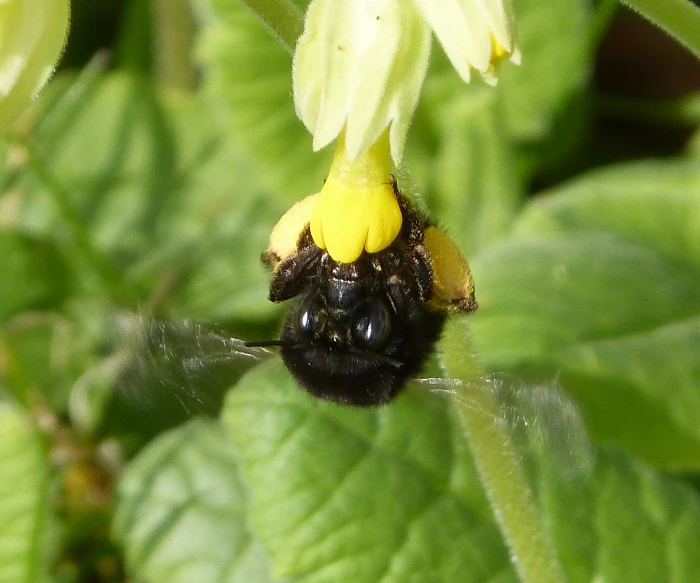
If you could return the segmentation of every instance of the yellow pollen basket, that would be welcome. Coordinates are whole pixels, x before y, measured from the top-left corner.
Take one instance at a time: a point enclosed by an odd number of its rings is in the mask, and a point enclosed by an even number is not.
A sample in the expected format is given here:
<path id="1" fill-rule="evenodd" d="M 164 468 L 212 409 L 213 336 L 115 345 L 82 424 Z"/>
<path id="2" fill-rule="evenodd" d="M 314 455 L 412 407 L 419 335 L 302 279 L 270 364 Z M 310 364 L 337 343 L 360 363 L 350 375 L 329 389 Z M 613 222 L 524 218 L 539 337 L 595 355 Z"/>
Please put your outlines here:
<path id="1" fill-rule="evenodd" d="M 320 193 L 310 221 L 311 236 L 318 247 L 327 250 L 334 260 L 344 263 L 351 263 L 357 260 L 364 251 L 375 253 L 383 250 L 392 243 L 400 231 L 402 224 L 402 214 L 393 190 L 390 168 L 389 139 L 387 131 L 365 152 L 354 161 L 348 160 L 345 149 L 345 136 L 343 131 L 339 137 L 333 162 L 326 182 Z"/>

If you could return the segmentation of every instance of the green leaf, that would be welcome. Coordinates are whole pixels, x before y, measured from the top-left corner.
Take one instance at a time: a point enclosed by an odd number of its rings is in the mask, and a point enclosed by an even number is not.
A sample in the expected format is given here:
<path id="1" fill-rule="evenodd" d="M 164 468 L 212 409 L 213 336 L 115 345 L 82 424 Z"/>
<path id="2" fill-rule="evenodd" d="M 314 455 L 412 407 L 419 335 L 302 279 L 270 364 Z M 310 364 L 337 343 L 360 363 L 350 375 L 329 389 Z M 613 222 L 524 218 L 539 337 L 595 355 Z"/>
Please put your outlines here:
<path id="1" fill-rule="evenodd" d="M 524 237 L 534 234 L 558 234 L 573 231 L 600 231 L 609 232 L 638 244 L 652 246 L 668 258 L 685 263 L 694 268 L 700 268 L 700 242 L 695 235 L 700 218 L 700 205 L 696 194 L 700 178 L 700 169 L 695 161 L 675 161 L 671 162 L 641 162 L 598 171 L 571 182 L 532 205 L 517 227 L 516 233 Z"/>
<path id="2" fill-rule="evenodd" d="M 580 102 L 584 99 L 592 56 L 586 33 L 589 22 L 587 3 L 580 1 L 563 5 L 555 0 L 538 1 L 522 0 L 515 2 L 523 60 L 521 67 L 505 62 L 501 68 L 501 77 L 495 89 L 477 81 L 464 85 L 440 50 L 435 52 L 407 146 L 408 167 L 412 169 L 434 216 L 445 226 L 462 251 L 469 257 L 484 246 L 497 240 L 507 231 L 526 195 L 526 183 L 539 166 L 571 150 L 583 130 Z M 568 109 L 576 106 L 576 115 L 571 116 Z M 551 152 L 544 151 L 549 144 Z"/>
<path id="3" fill-rule="evenodd" d="M 444 400 L 422 390 L 410 390 L 390 406 L 370 410 L 345 408 L 312 398 L 296 387 L 279 361 L 257 367 L 243 379 L 229 397 L 223 417 L 241 451 L 245 473 L 252 492 L 251 524 L 269 551 L 276 575 L 306 582 L 425 581 L 515 581 L 508 559 L 464 445 L 460 427 Z"/>
<path id="4" fill-rule="evenodd" d="M 116 537 L 124 548 L 127 568 L 134 577 L 156 583 L 209 582 L 263 583 L 271 580 L 264 549 L 246 526 L 246 489 L 239 475 L 236 456 L 231 445 L 217 426 L 199 421 L 163 435 L 151 444 L 128 467 L 118 486 L 118 499 L 113 529 Z"/>
<path id="5" fill-rule="evenodd" d="M 521 66 L 503 65 L 499 82 L 499 93 L 503 97 L 502 108 L 509 134 L 521 141 L 543 140 L 552 133 L 559 114 L 586 90 L 593 66 L 593 52 L 589 34 L 591 4 L 582 0 L 564 3 L 553 0 L 515 0 L 514 5 L 520 44 L 523 57 Z"/>
<path id="6" fill-rule="evenodd" d="M 243 471 L 251 490 L 250 524 L 265 545 L 276 574 L 302 582 L 429 581 L 434 582 L 513 581 L 517 580 L 486 502 L 461 429 L 447 399 L 419 388 L 410 388 L 391 405 L 373 410 L 346 408 L 316 400 L 295 386 L 279 362 L 262 365 L 247 375 L 230 395 L 223 418 L 240 450 Z M 675 581 L 692 582 L 698 570 L 697 533 L 700 526 L 700 503 L 697 493 L 679 481 L 669 478 L 612 448 L 601 449 L 583 472 L 558 468 L 546 460 L 551 451 L 542 447 L 529 453 L 537 501 L 545 526 L 571 583 L 603 580 L 609 583 Z M 544 423 L 556 422 L 557 410 L 546 408 Z"/>
<path id="7" fill-rule="evenodd" d="M 596 467 L 587 480 L 554 480 L 550 471 L 540 474 L 539 502 L 542 508 L 559 556 L 571 583 L 588 583 L 592 581 L 654 583 L 660 581 L 692 582 L 696 580 L 700 562 L 697 550 L 697 533 L 700 526 L 700 499 L 697 492 L 682 482 L 659 473 L 612 448 L 605 448 L 599 452 Z"/>
<path id="8" fill-rule="evenodd" d="M 0 350 L 2 354 L 3 363 L 0 369 L 0 378 L 3 384 L 3 388 L 19 402 L 27 407 L 32 396 L 32 391 L 39 387 L 53 386 L 53 376 L 56 372 L 51 365 L 52 334 L 56 331 L 55 323 L 37 312 L 16 318 L 10 325 L 5 327 L 0 336 Z M 60 410 L 67 397 L 64 390 L 45 391 L 45 395 L 52 411 Z"/>
<path id="9" fill-rule="evenodd" d="M 101 294 L 134 307 L 144 302 L 157 287 L 170 301 L 169 308 L 191 316 L 259 322 L 277 313 L 266 297 L 268 275 L 259 260 L 273 226 L 289 205 L 288 197 L 262 188 L 254 169 L 212 117 L 205 104 L 191 96 L 161 94 L 142 76 L 115 74 L 67 87 L 63 97 L 54 100 L 36 128 L 30 163 L 16 184 L 17 209 L 16 226 L 40 237 L 72 242 L 67 255 L 90 295 Z"/>
<path id="10" fill-rule="evenodd" d="M 475 424 L 466 432 L 473 441 L 483 437 L 487 443 L 501 430 L 508 430 L 509 440 L 504 453 L 514 447 L 521 458 L 518 462 L 527 475 L 543 518 L 530 520 L 544 524 L 569 581 L 585 583 L 598 580 L 613 582 L 637 581 L 648 582 L 673 580 L 693 581 L 698 563 L 695 535 L 700 521 L 700 494 L 681 482 L 666 476 L 610 446 L 595 448 L 588 438 L 576 406 L 551 382 L 543 385 L 523 384 L 517 378 L 499 377 L 487 380 L 493 389 L 491 397 L 480 392 L 470 396 L 470 390 L 483 391 L 484 379 L 473 379 L 479 373 L 473 352 L 469 320 L 462 318 L 449 322 L 440 351 L 444 365 L 450 374 L 458 374 L 466 384 L 455 393 L 456 406 L 461 408 L 464 422 Z M 517 492 L 509 493 L 519 469 L 493 463 L 503 454 L 484 452 L 482 443 L 472 443 L 472 448 L 488 456 L 489 487 L 499 491 L 493 502 L 511 505 L 504 510 L 496 509 L 504 523 L 507 515 L 519 511 L 520 522 L 528 514 L 518 507 Z M 513 520 L 509 525 L 511 538 L 527 536 L 525 545 L 539 537 L 530 527 Z M 491 416 L 499 429 L 484 436 L 482 419 Z M 493 484 L 498 471 L 506 471 L 499 483 Z M 490 413 L 492 399 L 498 404 L 497 413 Z"/>
<path id="11" fill-rule="evenodd" d="M 48 518 L 46 505 L 47 499 L 48 476 L 43 449 L 38 436 L 28 417 L 7 403 L 0 402 L 0 493 L 0 583 L 34 583 L 43 579 L 47 568 L 46 557 L 48 550 L 45 538 Z"/>
<path id="12" fill-rule="evenodd" d="M 420 161 L 431 155 L 420 149 L 420 145 L 409 146 L 409 168 L 414 166 L 423 171 L 422 183 L 426 181 L 425 170 L 429 172 L 429 185 L 425 194 L 431 212 L 448 230 L 451 237 L 466 256 L 472 256 L 479 248 L 500 238 L 510 226 L 525 194 L 524 187 L 517 175 L 512 145 L 507 134 L 491 88 L 469 89 L 454 82 L 456 73 L 450 69 L 434 76 L 427 84 L 424 96 L 434 108 L 430 113 L 437 137 L 433 161 L 429 169 L 421 168 Z"/>
<path id="13" fill-rule="evenodd" d="M 206 25 L 200 41 L 197 53 L 204 70 L 205 82 L 204 90 L 214 107 L 220 112 L 228 130 L 243 149 L 256 159 L 261 180 L 276 190 L 287 193 L 289 203 L 320 190 L 330 164 L 330 150 L 316 155 L 312 154 L 312 137 L 295 114 L 292 96 L 291 69 L 292 57 L 252 13 L 240 3 L 223 0 L 209 0 L 202 3 L 207 11 Z"/>
<path id="14" fill-rule="evenodd" d="M 0 256 L 3 260 L 0 272 L 0 322 L 25 310 L 43 308 L 57 303 L 63 298 L 66 286 L 66 279 L 65 267 L 55 246 L 20 234 L 0 230 Z"/>
<path id="15" fill-rule="evenodd" d="M 560 377 L 566 389 L 574 395 L 595 438 L 619 443 L 647 460 L 665 467 L 697 467 L 700 462 L 700 353 L 694 349 L 700 339 L 700 248 L 697 237 L 700 209 L 697 197 L 700 175 L 696 163 L 640 164 L 602 172 L 579 180 L 532 203 L 516 225 L 513 239 L 483 251 L 473 265 L 480 310 L 472 320 L 477 344 L 490 370 L 526 371 L 537 378 Z"/>

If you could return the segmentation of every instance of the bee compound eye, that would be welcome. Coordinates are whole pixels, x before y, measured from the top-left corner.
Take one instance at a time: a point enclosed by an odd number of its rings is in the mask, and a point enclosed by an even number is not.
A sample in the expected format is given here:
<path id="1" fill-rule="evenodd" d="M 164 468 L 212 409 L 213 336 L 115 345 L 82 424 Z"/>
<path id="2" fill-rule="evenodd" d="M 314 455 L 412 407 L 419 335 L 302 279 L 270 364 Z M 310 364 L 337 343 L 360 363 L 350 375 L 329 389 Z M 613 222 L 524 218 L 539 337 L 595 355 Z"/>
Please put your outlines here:
<path id="1" fill-rule="evenodd" d="M 371 304 L 368 308 L 359 318 L 355 323 L 353 333 L 355 340 L 367 348 L 374 350 L 378 350 L 382 348 L 388 339 L 391 331 L 391 318 L 388 310 L 386 306 L 383 302 L 379 301 Z"/>
<path id="2" fill-rule="evenodd" d="M 298 330 L 300 333 L 310 337 L 320 332 L 320 328 L 322 327 L 322 316 L 316 303 L 312 298 L 305 298 L 299 305 L 297 313 L 296 325 Z"/>

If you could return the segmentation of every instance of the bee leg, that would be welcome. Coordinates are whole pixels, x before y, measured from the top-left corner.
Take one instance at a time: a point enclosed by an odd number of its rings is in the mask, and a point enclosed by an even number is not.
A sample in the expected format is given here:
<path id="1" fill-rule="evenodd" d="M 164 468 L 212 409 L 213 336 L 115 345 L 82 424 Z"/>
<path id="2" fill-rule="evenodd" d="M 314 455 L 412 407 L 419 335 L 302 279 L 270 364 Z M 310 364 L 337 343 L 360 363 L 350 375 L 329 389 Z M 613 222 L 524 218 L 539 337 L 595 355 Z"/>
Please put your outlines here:
<path id="1" fill-rule="evenodd" d="M 410 253 L 411 262 L 413 270 L 418 287 L 420 300 L 427 303 L 432 298 L 433 292 L 433 287 L 434 275 L 429 252 L 423 245 L 416 245 Z"/>
<path id="2" fill-rule="evenodd" d="M 395 195 L 403 216 L 402 233 L 410 248 L 421 243 L 423 239 L 423 232 L 430 224 L 425 215 L 418 210 L 406 197 L 399 192 L 395 182 L 393 184 Z"/>
<path id="3" fill-rule="evenodd" d="M 279 262 L 275 268 L 270 284 L 269 299 L 274 302 L 282 302 L 301 294 L 308 285 L 310 280 L 317 277 L 317 266 L 323 251 L 312 243 L 301 248 L 298 252 Z"/>

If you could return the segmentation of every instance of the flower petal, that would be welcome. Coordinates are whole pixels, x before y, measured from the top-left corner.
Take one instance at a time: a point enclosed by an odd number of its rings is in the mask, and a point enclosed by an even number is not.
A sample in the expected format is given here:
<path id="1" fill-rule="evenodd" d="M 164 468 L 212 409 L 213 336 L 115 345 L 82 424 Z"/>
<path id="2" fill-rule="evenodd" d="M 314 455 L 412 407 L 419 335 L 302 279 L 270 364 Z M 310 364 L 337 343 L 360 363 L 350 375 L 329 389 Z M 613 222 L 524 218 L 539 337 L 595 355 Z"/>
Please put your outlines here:
<path id="1" fill-rule="evenodd" d="M 516 64 L 520 64 L 521 55 L 517 39 L 513 5 L 511 0 L 480 0 L 484 10 L 493 36 L 500 48 L 496 57 L 500 58 L 502 54 L 510 55 L 510 60 Z"/>
<path id="2" fill-rule="evenodd" d="M 379 76 L 367 71 L 375 57 L 371 51 L 366 54 L 356 76 L 356 97 L 352 102 L 348 115 L 346 143 L 349 159 L 355 159 L 359 153 L 369 147 L 387 127 L 391 127 L 390 137 L 391 155 L 397 165 L 401 160 L 409 126 L 420 94 L 420 90 L 428 68 L 431 36 L 430 31 L 416 10 L 394 9 L 385 16 L 392 20 L 383 24 L 399 34 L 382 34 L 381 43 L 392 42 L 393 60 L 382 81 L 378 82 Z"/>
<path id="3" fill-rule="evenodd" d="M 414 0 L 416 6 L 433 29 L 451 62 L 465 82 L 470 81 L 471 69 L 478 70 L 486 81 L 493 84 L 496 80 L 495 70 L 493 64 L 502 58 L 501 48 L 508 54 L 517 52 L 515 39 L 512 9 L 508 0 Z"/>
<path id="4" fill-rule="evenodd" d="M 401 25 L 404 32 L 401 38 L 401 43 L 397 55 L 397 61 L 388 84 L 389 88 L 394 87 L 391 113 L 390 140 L 391 155 L 394 161 L 398 166 L 401 161 L 409 127 L 420 95 L 421 90 L 429 65 L 431 42 L 431 31 L 426 25 L 417 11 L 404 11 Z"/>
<path id="5" fill-rule="evenodd" d="M 396 163 L 400 161 L 407 130 L 427 68 L 431 33 L 411 3 L 392 0 L 313 0 L 307 13 L 304 32 L 297 45 L 293 70 L 295 101 L 298 115 L 314 136 L 314 149 L 321 149 L 338 136 L 342 128 L 346 127 L 347 155 L 353 161 L 393 123 L 391 151 Z"/>
<path id="6" fill-rule="evenodd" d="M 351 95 L 349 96 L 346 134 L 346 147 L 348 158 L 353 161 L 360 152 L 368 148 L 389 125 L 390 119 L 388 112 L 390 101 L 386 99 L 387 85 L 396 55 L 401 34 L 398 10 L 395 3 L 384 1 L 380 11 L 376 10 L 376 14 L 369 12 L 365 2 L 356 2 L 356 8 L 360 13 L 356 21 L 362 33 L 356 35 L 356 53 L 351 73 L 352 79 Z"/>

